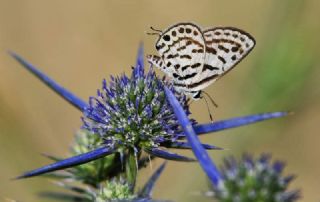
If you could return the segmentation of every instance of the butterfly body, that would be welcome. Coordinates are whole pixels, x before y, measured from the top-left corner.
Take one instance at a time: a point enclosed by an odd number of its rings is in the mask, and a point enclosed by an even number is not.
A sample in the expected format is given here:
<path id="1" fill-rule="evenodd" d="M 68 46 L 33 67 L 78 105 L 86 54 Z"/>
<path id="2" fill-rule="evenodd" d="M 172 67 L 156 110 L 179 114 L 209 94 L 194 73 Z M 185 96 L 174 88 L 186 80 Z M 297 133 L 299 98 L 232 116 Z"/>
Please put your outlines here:
<path id="1" fill-rule="evenodd" d="M 201 99 L 201 90 L 207 87 L 233 68 L 238 63 L 251 51 L 255 44 L 254 38 L 247 33 L 239 29 L 230 27 L 219 27 L 202 30 L 196 25 L 192 23 L 178 23 L 168 28 L 160 34 L 155 46 L 160 56 L 151 55 L 147 56 L 148 61 L 152 64 L 156 66 L 166 74 L 173 82 L 173 84 L 177 91 L 190 96 L 194 99 Z"/>

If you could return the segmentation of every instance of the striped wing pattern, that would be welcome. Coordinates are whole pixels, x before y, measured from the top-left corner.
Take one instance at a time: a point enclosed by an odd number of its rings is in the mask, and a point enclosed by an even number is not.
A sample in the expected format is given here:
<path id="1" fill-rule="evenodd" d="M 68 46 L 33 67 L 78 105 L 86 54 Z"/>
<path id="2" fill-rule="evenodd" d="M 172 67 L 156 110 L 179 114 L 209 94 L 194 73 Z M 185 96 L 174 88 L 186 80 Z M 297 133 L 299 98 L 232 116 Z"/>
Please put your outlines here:
<path id="1" fill-rule="evenodd" d="M 156 43 L 156 48 L 159 53 L 161 57 L 155 56 L 147 56 L 149 61 L 153 64 L 157 66 L 172 79 L 178 90 L 187 92 L 188 88 L 179 88 L 179 85 L 188 85 L 192 84 L 196 80 L 198 80 L 200 75 L 199 72 L 202 68 L 204 62 L 205 56 L 205 43 L 203 35 L 200 29 L 196 25 L 189 23 L 181 23 L 174 25 L 163 32 Z"/>
<path id="2" fill-rule="evenodd" d="M 195 91 L 203 89 L 231 70 L 237 64 L 252 50 L 255 44 L 253 37 L 241 30 L 235 28 L 227 27 L 219 27 L 215 28 L 208 29 L 203 32 L 205 38 L 206 48 L 206 53 L 205 58 L 204 65 L 200 74 L 202 79 L 197 82 L 198 85 L 193 85 L 192 91 L 193 90 Z"/>
<path id="3" fill-rule="evenodd" d="M 158 67 L 168 76 L 173 80 L 173 83 L 177 90 L 183 93 L 192 95 L 199 94 L 198 92 L 208 86 L 229 71 L 247 55 L 251 51 L 255 44 L 253 37 L 241 30 L 230 27 L 220 27 L 212 28 L 202 31 L 197 25 L 190 23 L 179 23 L 170 27 L 163 32 L 161 34 L 156 44 L 156 48 L 159 53 L 160 57 L 152 55 L 147 56 L 148 61 L 152 64 Z"/>

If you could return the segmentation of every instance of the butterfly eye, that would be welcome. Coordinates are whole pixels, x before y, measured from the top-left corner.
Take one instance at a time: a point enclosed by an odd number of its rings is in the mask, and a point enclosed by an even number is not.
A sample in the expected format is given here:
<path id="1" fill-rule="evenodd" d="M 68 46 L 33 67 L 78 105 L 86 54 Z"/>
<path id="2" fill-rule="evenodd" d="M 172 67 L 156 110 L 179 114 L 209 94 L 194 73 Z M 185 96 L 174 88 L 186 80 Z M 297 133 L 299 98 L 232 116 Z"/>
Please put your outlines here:
<path id="1" fill-rule="evenodd" d="M 201 91 L 197 91 L 199 92 L 195 92 L 192 97 L 193 97 L 194 100 L 197 100 L 201 98 Z"/>

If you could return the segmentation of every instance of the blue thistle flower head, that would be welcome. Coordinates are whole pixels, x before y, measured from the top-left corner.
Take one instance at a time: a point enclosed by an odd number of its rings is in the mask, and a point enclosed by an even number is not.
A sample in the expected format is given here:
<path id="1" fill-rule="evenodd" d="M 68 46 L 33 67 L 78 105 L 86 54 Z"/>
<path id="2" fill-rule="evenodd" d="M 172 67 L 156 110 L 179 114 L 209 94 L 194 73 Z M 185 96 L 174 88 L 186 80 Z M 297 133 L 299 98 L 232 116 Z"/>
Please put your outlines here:
<path id="1" fill-rule="evenodd" d="M 284 176 L 283 172 L 285 165 L 283 162 L 279 161 L 271 162 L 271 155 L 263 154 L 255 159 L 250 154 L 244 154 L 241 160 L 237 160 L 233 157 L 224 158 L 224 164 L 220 170 L 223 181 L 223 186 L 213 186 L 213 192 L 218 201 L 225 202 L 229 201 L 250 202 L 260 201 L 271 202 L 293 202 L 300 198 L 299 191 L 287 191 L 290 183 L 295 177 L 292 175 Z"/>
<path id="2" fill-rule="evenodd" d="M 164 90 L 164 81 L 158 78 L 151 67 L 146 74 L 143 67 L 139 65 L 133 69 L 131 77 L 124 75 L 117 77 L 111 77 L 111 81 L 108 85 L 105 79 L 103 82 L 102 89 L 98 90 L 97 97 L 90 97 L 89 106 L 84 111 L 83 124 L 84 128 L 100 136 L 104 144 L 116 144 L 117 146 L 125 148 L 130 147 L 139 149 L 142 148 L 154 148 L 159 146 L 164 142 L 172 142 L 177 140 L 182 134 L 180 125 L 171 106 L 168 102 L 165 95 Z M 185 96 L 176 94 L 178 100 L 188 115 L 190 114 L 186 97 Z M 174 90 L 171 85 L 169 89 Z"/>

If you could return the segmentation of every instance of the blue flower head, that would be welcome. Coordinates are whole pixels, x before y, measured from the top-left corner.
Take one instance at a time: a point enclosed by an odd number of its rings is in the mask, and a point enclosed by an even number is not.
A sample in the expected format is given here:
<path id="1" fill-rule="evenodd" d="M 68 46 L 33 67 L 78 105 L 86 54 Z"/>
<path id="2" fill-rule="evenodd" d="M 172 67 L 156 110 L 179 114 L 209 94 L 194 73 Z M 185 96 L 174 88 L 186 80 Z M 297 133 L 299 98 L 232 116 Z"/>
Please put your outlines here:
<path id="1" fill-rule="evenodd" d="M 97 97 L 90 97 L 89 106 L 85 108 L 83 120 L 84 124 L 84 128 L 96 134 L 98 134 L 106 145 L 114 144 L 124 149 L 128 147 L 134 148 L 139 151 L 142 148 L 150 149 L 159 147 L 166 142 L 175 142 L 182 135 L 179 123 L 171 107 L 166 98 L 164 91 L 164 82 L 158 78 L 152 68 L 145 74 L 143 66 L 139 65 L 133 69 L 131 77 L 124 75 L 120 77 L 111 77 L 111 81 L 108 85 L 104 79 L 102 90 L 98 90 Z M 181 95 L 176 94 L 177 98 L 187 114 L 190 114 L 186 97 Z M 174 88 L 170 87 L 171 91 Z"/>
<path id="2" fill-rule="evenodd" d="M 244 154 L 241 160 L 238 161 L 232 157 L 225 158 L 223 166 L 220 170 L 223 178 L 224 186 L 212 187 L 215 197 L 222 202 L 232 201 L 249 202 L 261 201 L 270 202 L 293 202 L 300 198 L 300 194 L 298 190 L 288 191 L 288 187 L 290 183 L 295 177 L 292 175 L 283 176 L 283 171 L 285 166 L 283 162 L 279 161 L 271 162 L 271 155 L 263 154 L 259 157 L 255 159 L 250 154 Z"/>

